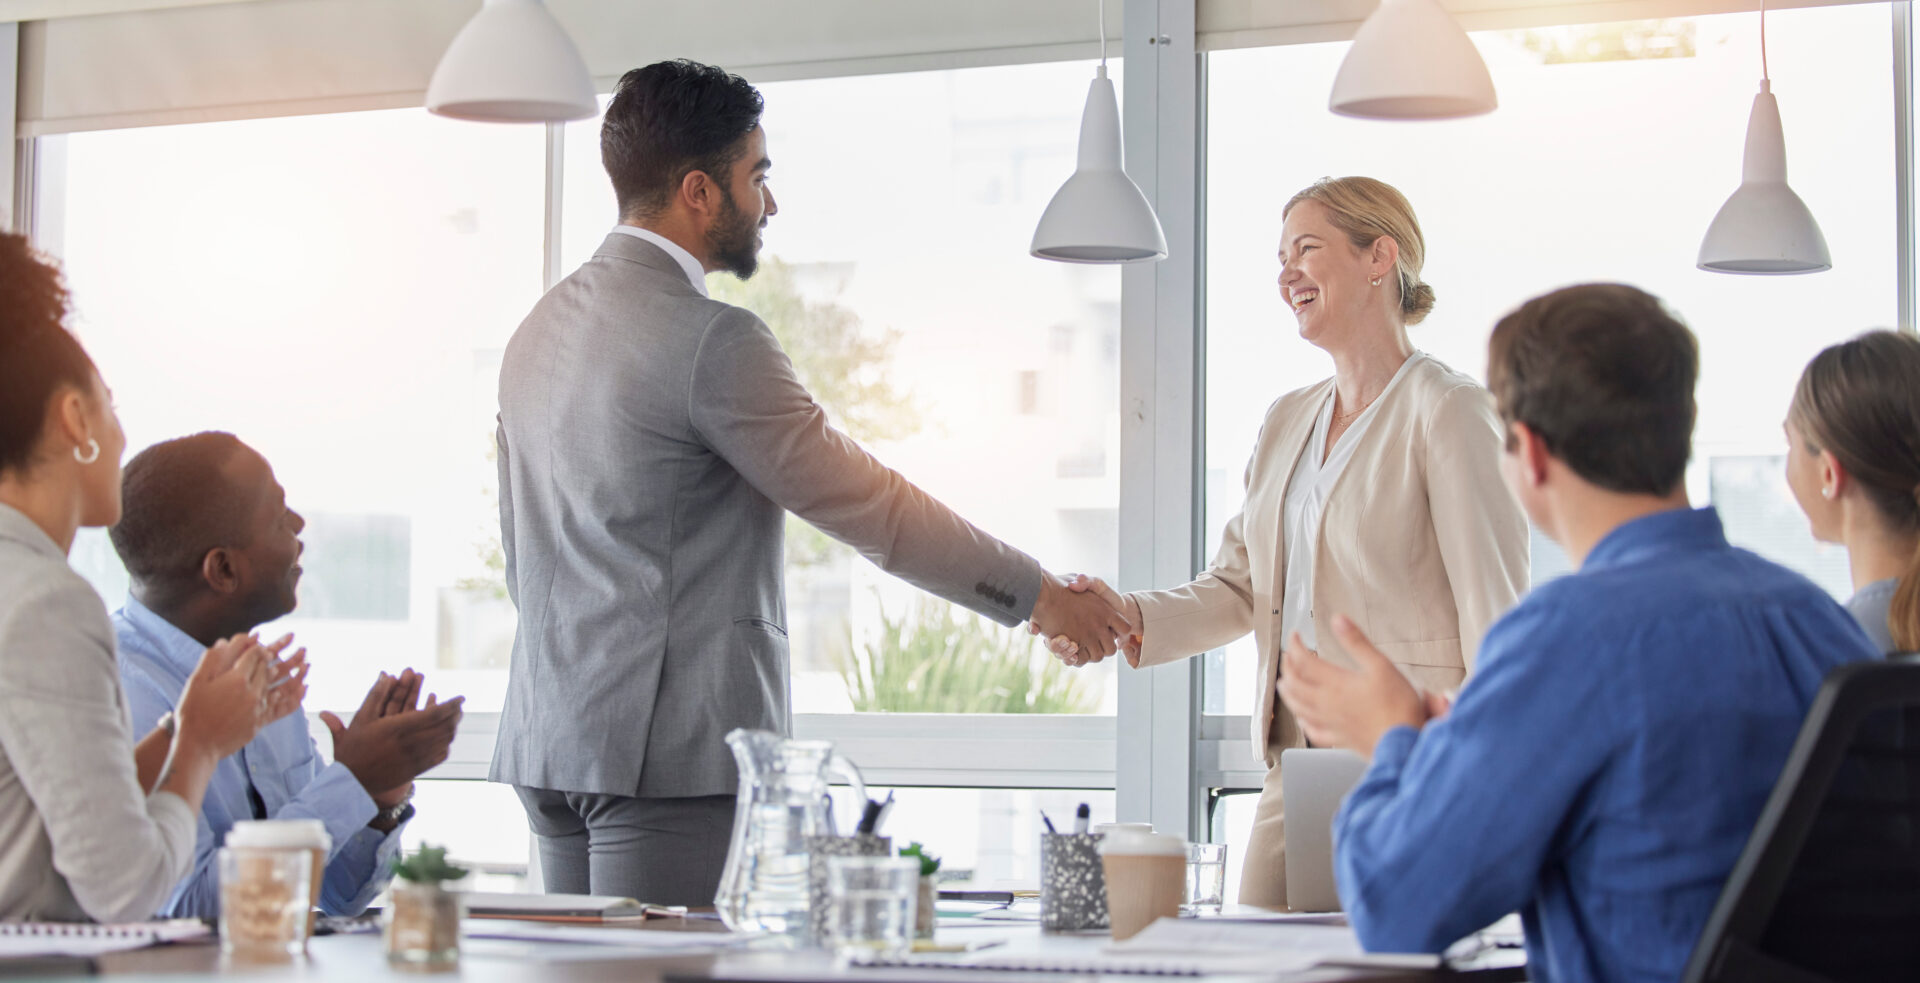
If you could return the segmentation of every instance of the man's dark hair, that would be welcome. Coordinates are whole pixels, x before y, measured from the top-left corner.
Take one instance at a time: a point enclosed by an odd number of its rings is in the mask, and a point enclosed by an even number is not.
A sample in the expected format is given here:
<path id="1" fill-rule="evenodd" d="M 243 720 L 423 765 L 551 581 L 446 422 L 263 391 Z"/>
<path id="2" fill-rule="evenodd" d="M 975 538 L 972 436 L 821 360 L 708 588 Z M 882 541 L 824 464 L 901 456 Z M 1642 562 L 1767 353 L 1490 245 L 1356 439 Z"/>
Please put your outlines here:
<path id="1" fill-rule="evenodd" d="M 118 523 L 110 528 L 109 537 L 135 583 L 180 585 L 197 579 L 203 559 L 210 550 L 221 547 L 244 548 L 250 535 L 249 515 L 235 503 L 235 490 L 225 476 L 224 467 L 236 454 L 250 450 L 230 433 L 203 432 L 153 445 L 137 454 L 123 469 L 123 513 Z"/>
<path id="2" fill-rule="evenodd" d="M 33 464 L 33 454 L 41 441 L 52 396 L 70 386 L 91 393 L 94 364 L 64 324 L 68 311 L 68 294 L 57 266 L 40 255 L 24 236 L 0 233 L 0 472 L 25 473 Z"/>
<path id="3" fill-rule="evenodd" d="M 1694 394 L 1699 362 L 1697 339 L 1654 295 L 1621 284 L 1583 284 L 1533 298 L 1498 322 L 1489 344 L 1489 385 L 1504 421 L 1524 423 L 1581 478 L 1601 488 L 1622 493 L 1669 495 L 1682 484 L 1696 412 Z"/>
<path id="4" fill-rule="evenodd" d="M 663 212 L 687 174 L 699 170 L 727 189 L 729 171 L 744 149 L 743 140 L 759 123 L 763 108 L 762 96 L 746 80 L 715 67 L 680 58 L 635 69 L 623 75 L 605 112 L 601 135 L 602 160 L 612 182 L 622 218 L 651 218 Z"/>

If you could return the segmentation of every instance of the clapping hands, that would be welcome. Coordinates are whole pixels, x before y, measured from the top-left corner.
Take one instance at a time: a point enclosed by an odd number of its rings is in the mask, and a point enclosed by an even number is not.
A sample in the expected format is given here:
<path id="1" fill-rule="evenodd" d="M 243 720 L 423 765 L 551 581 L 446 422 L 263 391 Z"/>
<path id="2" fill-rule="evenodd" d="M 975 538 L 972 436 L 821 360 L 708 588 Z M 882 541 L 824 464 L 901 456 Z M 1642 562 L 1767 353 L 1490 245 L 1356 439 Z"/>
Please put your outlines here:
<path id="1" fill-rule="evenodd" d="M 1036 603 L 1029 629 L 1031 634 L 1049 636 L 1048 649 L 1071 668 L 1100 661 L 1117 651 L 1124 651 L 1131 666 L 1137 666 L 1139 661 L 1141 618 L 1137 604 L 1117 593 L 1101 580 L 1077 574 L 1061 582 L 1048 574 L 1043 585 L 1040 602 Z"/>

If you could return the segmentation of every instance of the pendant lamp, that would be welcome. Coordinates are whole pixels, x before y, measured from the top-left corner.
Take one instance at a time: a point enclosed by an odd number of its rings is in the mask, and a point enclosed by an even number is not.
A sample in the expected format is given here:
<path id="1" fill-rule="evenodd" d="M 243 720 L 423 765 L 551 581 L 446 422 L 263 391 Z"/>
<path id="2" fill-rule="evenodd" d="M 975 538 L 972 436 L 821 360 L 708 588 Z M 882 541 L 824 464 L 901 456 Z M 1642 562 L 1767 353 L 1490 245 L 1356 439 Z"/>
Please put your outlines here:
<path id="1" fill-rule="evenodd" d="M 566 32 L 539 0 L 484 0 L 482 7 L 453 40 L 438 65 L 428 86 L 426 106 L 429 112 L 458 119 L 497 122 L 559 122 L 592 117 L 598 110 L 594 86 L 583 59 Z"/>
<path id="2" fill-rule="evenodd" d="M 1744 152 L 1742 182 L 1716 214 L 1702 242 L 1697 259 L 1698 268 L 1712 272 L 1753 275 L 1781 275 L 1822 272 L 1832 268 L 1830 254 L 1822 232 L 1807 206 L 1787 184 L 1784 139 L 1778 104 L 1772 92 L 1766 65 L 1764 3 L 1761 8 L 1761 48 L 1763 77 L 1751 111 Z"/>
<path id="3" fill-rule="evenodd" d="M 1490 74 L 1470 38 L 1436 0 L 1384 0 L 1360 28 L 1337 73 L 1328 105 L 1333 113 L 1355 117 L 1391 120 L 1445 119 L 1490 113 L 1498 104 Z"/>
<path id="4" fill-rule="evenodd" d="M 1121 128 L 1115 88 L 1106 73 L 1104 0 L 1095 0 L 1101 4 L 1101 64 L 1089 90 L 1080 130 L 1076 171 L 1055 194 L 1042 215 L 1031 242 L 1031 256 L 1063 262 L 1101 264 L 1156 261 L 1169 254 L 1162 228 L 1149 202 L 1124 171 Z"/>

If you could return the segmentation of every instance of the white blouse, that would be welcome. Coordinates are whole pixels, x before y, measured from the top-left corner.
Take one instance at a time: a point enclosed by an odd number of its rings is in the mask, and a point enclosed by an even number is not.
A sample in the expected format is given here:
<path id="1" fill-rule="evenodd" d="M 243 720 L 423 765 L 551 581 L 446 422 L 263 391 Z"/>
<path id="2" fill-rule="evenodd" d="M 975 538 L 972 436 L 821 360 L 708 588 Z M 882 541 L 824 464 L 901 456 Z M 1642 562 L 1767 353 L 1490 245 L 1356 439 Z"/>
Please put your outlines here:
<path id="1" fill-rule="evenodd" d="M 1285 552 L 1284 588 L 1279 646 L 1283 650 L 1297 631 L 1308 649 L 1320 648 L 1312 615 L 1314 572 L 1322 520 L 1329 495 L 1370 426 L 1385 396 L 1408 374 L 1408 369 L 1429 356 L 1416 351 L 1405 360 L 1381 392 L 1345 431 L 1330 450 L 1326 448 L 1336 398 L 1331 390 L 1321 406 L 1311 435 L 1291 476 L 1284 504 L 1283 533 Z"/>

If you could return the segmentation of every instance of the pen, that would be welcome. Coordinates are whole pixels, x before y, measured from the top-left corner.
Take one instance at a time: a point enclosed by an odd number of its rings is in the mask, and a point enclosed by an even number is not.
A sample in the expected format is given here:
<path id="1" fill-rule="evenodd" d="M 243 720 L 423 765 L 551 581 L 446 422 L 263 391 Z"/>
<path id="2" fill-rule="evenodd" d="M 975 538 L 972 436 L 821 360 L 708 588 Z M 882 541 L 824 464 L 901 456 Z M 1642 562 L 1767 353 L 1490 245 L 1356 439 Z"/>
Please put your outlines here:
<path id="1" fill-rule="evenodd" d="M 889 816 L 894 804 L 894 791 L 890 789 L 886 799 L 880 803 L 880 807 L 869 832 L 877 836 Z"/>
<path id="2" fill-rule="evenodd" d="M 1075 830 L 1076 835 L 1084 835 L 1089 832 L 1090 814 L 1090 807 L 1085 803 L 1081 803 L 1076 811 Z"/>
<path id="3" fill-rule="evenodd" d="M 874 833 L 882 810 L 882 803 L 875 800 L 867 799 L 861 817 L 856 826 L 856 835 L 870 835 Z"/>
<path id="4" fill-rule="evenodd" d="M 1040 814 L 1049 834 L 1053 834 L 1057 835 L 1057 831 L 1042 809 Z"/>

